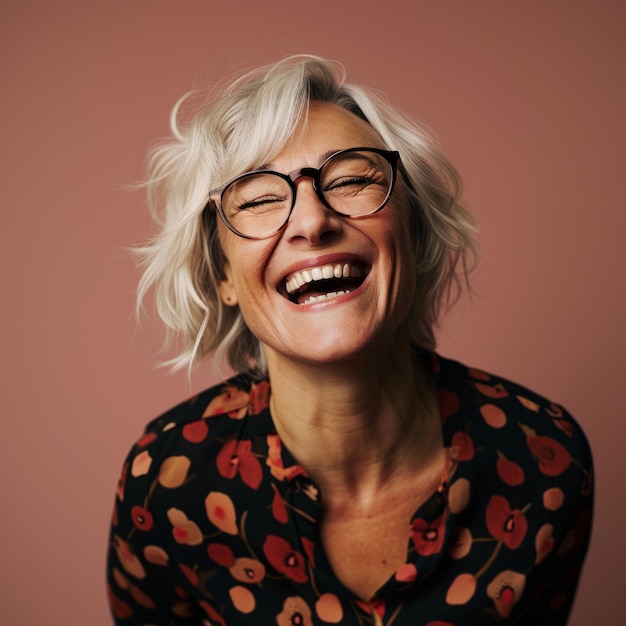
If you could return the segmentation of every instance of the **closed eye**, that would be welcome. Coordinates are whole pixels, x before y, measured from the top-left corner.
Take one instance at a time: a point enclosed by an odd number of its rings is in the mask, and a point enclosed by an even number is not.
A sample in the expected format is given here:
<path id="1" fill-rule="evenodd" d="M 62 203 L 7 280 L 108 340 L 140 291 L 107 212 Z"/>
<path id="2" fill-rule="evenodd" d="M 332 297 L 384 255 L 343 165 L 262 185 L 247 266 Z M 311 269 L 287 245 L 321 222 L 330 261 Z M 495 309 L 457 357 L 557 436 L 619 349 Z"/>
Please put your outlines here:
<path id="1" fill-rule="evenodd" d="M 365 177 L 353 177 L 351 178 L 341 179 L 334 181 L 329 185 L 327 186 L 326 190 L 334 188 L 352 185 L 356 184 L 361 185 L 371 184 L 374 182 L 372 179 Z"/>
<path id="2" fill-rule="evenodd" d="M 233 208 L 237 211 L 248 211 L 261 212 L 265 210 L 271 210 L 275 208 L 282 208 L 287 200 L 286 198 L 274 197 L 267 197 L 251 200 L 243 201 Z"/>
<path id="3" fill-rule="evenodd" d="M 361 191 L 370 186 L 371 185 L 379 185 L 383 184 L 383 181 L 368 177 L 363 176 L 359 177 L 354 177 L 338 179 L 333 181 L 324 187 L 323 192 L 328 193 L 338 192 L 336 193 Z"/>

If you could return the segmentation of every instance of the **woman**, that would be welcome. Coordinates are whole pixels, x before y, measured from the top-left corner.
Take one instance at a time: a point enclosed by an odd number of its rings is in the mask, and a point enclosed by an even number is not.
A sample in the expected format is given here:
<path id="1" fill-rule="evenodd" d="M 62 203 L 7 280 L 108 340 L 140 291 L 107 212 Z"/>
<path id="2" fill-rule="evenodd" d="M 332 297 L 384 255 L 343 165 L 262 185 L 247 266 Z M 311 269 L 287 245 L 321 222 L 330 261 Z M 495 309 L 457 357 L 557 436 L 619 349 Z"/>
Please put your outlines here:
<path id="1" fill-rule="evenodd" d="M 236 80 L 215 102 L 201 104 L 153 156 L 149 197 L 160 218 L 161 232 L 146 250 L 140 298 L 153 287 L 160 316 L 183 340 L 183 351 L 173 364 L 179 368 L 212 353 L 240 373 L 153 420 L 126 460 L 118 488 L 110 541 L 109 600 L 117 624 L 415 624 L 566 623 L 589 538 L 591 511 L 591 456 L 583 433 L 563 408 L 509 381 L 445 359 L 434 353 L 433 325 L 466 276 L 474 251 L 472 217 L 458 204 L 459 184 L 456 173 L 425 132 L 375 96 L 342 80 L 331 63 L 315 57 L 294 57 Z"/>

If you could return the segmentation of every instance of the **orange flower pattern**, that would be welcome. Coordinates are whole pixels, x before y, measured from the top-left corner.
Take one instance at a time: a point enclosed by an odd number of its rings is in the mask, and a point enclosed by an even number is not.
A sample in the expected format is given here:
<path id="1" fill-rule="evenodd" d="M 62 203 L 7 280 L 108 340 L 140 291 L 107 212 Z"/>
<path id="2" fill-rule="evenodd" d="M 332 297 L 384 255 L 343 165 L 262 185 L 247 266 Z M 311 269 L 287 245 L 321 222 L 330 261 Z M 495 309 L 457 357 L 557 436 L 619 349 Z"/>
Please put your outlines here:
<path id="1" fill-rule="evenodd" d="M 407 530 L 407 560 L 371 599 L 358 598 L 338 581 L 322 548 L 318 525 L 323 494 L 278 437 L 269 409 L 270 383 L 240 375 L 201 393 L 151 422 L 125 461 L 116 492 L 109 547 L 107 592 L 113 620 L 119 626 L 162 624 L 185 626 L 264 624 L 295 625 L 472 626 L 476 624 L 566 624 L 588 544 L 592 516 L 593 480 L 591 452 L 581 428 L 562 407 L 502 378 L 432 355 L 447 466 L 441 485 L 414 514 Z"/>

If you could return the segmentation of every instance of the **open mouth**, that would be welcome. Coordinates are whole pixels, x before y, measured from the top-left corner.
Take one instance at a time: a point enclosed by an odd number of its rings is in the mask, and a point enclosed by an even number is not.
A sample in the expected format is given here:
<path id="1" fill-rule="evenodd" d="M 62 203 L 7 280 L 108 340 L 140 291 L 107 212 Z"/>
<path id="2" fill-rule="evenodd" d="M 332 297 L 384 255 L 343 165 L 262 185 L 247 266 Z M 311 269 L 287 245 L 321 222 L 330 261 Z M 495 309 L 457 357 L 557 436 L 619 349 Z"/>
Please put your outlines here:
<path id="1" fill-rule="evenodd" d="M 325 300 L 348 293 L 358 288 L 363 282 L 369 270 L 362 262 L 344 262 L 342 263 L 335 263 L 299 270 L 287 276 L 284 283 L 284 288 L 287 296 L 290 301 L 297 304 L 307 304 Z"/>

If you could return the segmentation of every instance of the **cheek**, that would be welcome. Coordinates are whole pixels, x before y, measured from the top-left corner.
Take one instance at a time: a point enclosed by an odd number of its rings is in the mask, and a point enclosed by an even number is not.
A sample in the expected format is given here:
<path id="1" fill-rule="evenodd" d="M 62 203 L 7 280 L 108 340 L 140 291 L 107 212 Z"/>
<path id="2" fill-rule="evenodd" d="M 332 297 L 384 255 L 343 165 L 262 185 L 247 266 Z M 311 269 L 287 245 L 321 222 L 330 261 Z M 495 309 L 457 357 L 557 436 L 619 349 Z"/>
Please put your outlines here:
<path id="1" fill-rule="evenodd" d="M 410 221 L 410 216 L 406 207 L 393 205 L 393 211 L 394 223 L 390 233 L 391 246 L 394 250 L 393 257 L 396 289 L 395 293 L 396 297 L 404 302 L 408 307 L 414 297 L 416 288 L 416 258 L 417 254 L 413 238 L 413 230 Z"/>
<path id="2" fill-rule="evenodd" d="M 220 239 L 226 267 L 228 268 L 228 277 L 239 297 L 254 297 L 265 287 L 264 283 L 265 269 L 274 244 L 271 240 L 249 240 L 238 237 L 226 229 L 226 233 L 220 232 Z M 240 306 L 245 310 L 245 302 L 240 302 Z"/>
<path id="3" fill-rule="evenodd" d="M 219 218 L 216 223 L 217 227 L 218 242 L 225 260 L 229 261 L 232 254 L 231 249 L 237 244 L 234 234 L 229 230 L 227 228 Z"/>
<path id="4" fill-rule="evenodd" d="M 406 264 L 414 265 L 416 257 L 416 252 L 413 237 L 414 225 L 411 219 L 411 209 L 407 202 L 402 203 L 392 203 L 384 209 L 389 209 L 388 215 L 389 219 L 387 226 L 388 233 L 387 237 L 397 259 L 406 267 Z"/>

